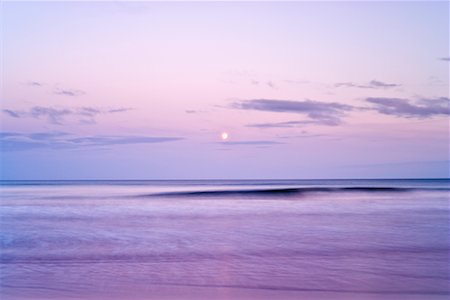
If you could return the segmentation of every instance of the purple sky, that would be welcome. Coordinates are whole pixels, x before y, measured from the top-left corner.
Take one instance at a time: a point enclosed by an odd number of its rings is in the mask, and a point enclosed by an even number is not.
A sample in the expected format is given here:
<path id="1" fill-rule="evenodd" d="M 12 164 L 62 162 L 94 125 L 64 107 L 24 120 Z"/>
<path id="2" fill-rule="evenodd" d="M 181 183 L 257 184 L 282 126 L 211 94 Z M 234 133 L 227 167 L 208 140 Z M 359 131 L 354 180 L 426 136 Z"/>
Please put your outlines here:
<path id="1" fill-rule="evenodd" d="M 374 178 L 449 177 L 449 2 L 429 2 L 196 2 L 3 2 L 1 8 L 1 165 L 1 179 L 165 179 L 252 178 Z M 223 132 L 230 134 L 227 140 L 220 139 Z"/>

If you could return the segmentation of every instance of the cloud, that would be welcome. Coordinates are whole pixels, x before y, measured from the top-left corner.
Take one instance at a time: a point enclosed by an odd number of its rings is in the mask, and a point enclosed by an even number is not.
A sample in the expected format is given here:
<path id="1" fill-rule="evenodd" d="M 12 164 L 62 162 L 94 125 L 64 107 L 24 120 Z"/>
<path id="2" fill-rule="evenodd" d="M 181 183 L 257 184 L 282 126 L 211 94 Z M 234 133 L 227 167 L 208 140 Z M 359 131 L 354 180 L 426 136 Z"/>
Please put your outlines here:
<path id="1" fill-rule="evenodd" d="M 136 144 L 154 143 L 158 143 L 172 141 L 181 140 L 181 138 L 169 137 L 158 137 L 136 136 L 93 136 L 89 137 L 82 137 L 70 139 L 66 141 L 79 145 L 88 146 L 111 145 Z"/>
<path id="2" fill-rule="evenodd" d="M 276 89 L 276 85 L 271 81 L 267 81 L 266 83 L 268 87 L 269 86 L 271 88 Z"/>
<path id="3" fill-rule="evenodd" d="M 58 89 L 54 91 L 54 94 L 59 95 L 74 97 L 81 96 L 86 94 L 87 93 L 81 90 L 63 89 Z"/>
<path id="4" fill-rule="evenodd" d="M 371 97 L 366 99 L 366 101 L 375 105 L 372 109 L 382 114 L 391 115 L 409 118 L 415 117 L 420 118 L 424 118 L 443 115 L 450 115 L 450 99 L 446 97 L 443 97 L 431 99 L 420 99 L 414 102 L 408 99 L 392 98 L 381 98 Z"/>
<path id="5" fill-rule="evenodd" d="M 95 123 L 95 119 L 97 115 L 124 112 L 132 109 L 129 108 L 125 108 L 103 109 L 91 107 L 65 108 L 53 107 L 48 107 L 36 106 L 31 108 L 27 111 L 19 110 L 3 109 L 2 111 L 9 116 L 15 118 L 24 118 L 47 119 L 48 122 L 52 124 L 61 124 L 65 121 L 66 117 L 75 117 L 82 123 Z"/>
<path id="6" fill-rule="evenodd" d="M 65 132 L 53 131 L 51 132 L 43 132 L 31 133 L 24 136 L 26 136 L 33 140 L 39 141 L 43 141 L 50 140 L 63 137 L 71 135 Z M 13 135 L 17 135 L 17 133 L 13 133 Z"/>
<path id="7" fill-rule="evenodd" d="M 386 83 L 379 81 L 373 80 L 369 82 L 368 87 L 373 88 L 390 88 L 402 86 L 399 84 L 390 83 Z"/>
<path id="8" fill-rule="evenodd" d="M 35 81 L 29 81 L 25 84 L 29 86 L 40 87 L 44 85 L 43 83 Z"/>
<path id="9" fill-rule="evenodd" d="M 333 126 L 337 125 L 341 123 L 341 117 L 345 115 L 346 112 L 354 110 L 356 108 L 349 105 L 332 102 L 324 102 L 309 100 L 300 101 L 265 99 L 256 99 L 252 100 L 239 101 L 232 103 L 231 107 L 236 109 L 251 110 L 265 111 L 285 113 L 293 113 L 306 115 L 310 120 L 298 121 L 293 121 L 277 123 L 249 124 L 250 127 L 258 127 L 262 128 L 275 127 L 288 127 L 293 125 L 308 124 L 321 124 Z"/>
<path id="10" fill-rule="evenodd" d="M 54 91 L 53 90 L 53 94 L 67 96 L 74 97 L 78 96 L 82 96 L 86 94 L 86 92 L 81 90 L 73 89 L 63 89 L 56 87 Z M 34 87 L 43 87 L 45 84 L 41 82 L 37 81 L 29 81 L 24 84 L 26 85 Z"/>
<path id="11" fill-rule="evenodd" d="M 299 101 L 285 100 L 263 99 L 256 99 L 252 100 L 246 100 L 238 102 L 233 102 L 232 107 L 237 109 L 252 110 L 268 111 L 275 112 L 284 112 L 306 114 L 311 114 L 314 116 L 318 114 L 325 113 L 338 113 L 344 111 L 349 111 L 353 109 L 353 107 L 348 105 L 337 103 L 332 103 L 315 101 L 311 100 Z"/>
<path id="12" fill-rule="evenodd" d="M 276 138 L 283 139 L 287 139 L 308 138 L 326 137 L 330 137 L 330 135 L 322 134 L 309 134 L 303 133 L 305 134 L 298 135 L 280 136 L 279 136 Z"/>
<path id="13" fill-rule="evenodd" d="M 401 84 L 389 83 L 387 83 L 375 80 L 372 80 L 365 84 L 359 84 L 351 82 L 347 82 L 337 83 L 334 85 L 337 87 L 353 87 L 357 88 L 376 89 L 386 89 L 390 88 L 399 87 L 401 86 Z"/>
<path id="14" fill-rule="evenodd" d="M 139 136 L 101 136 L 103 135 L 78 137 L 69 133 L 61 132 L 44 132 L 28 133 L 6 132 L 0 132 L 0 149 L 3 151 L 19 151 L 37 149 L 75 149 L 91 147 L 108 146 L 135 144 L 144 144 L 168 142 L 182 140 L 180 137 L 161 137 Z"/>
<path id="15" fill-rule="evenodd" d="M 285 144 L 283 143 L 274 141 L 260 140 L 255 140 L 251 141 L 232 141 L 220 142 L 220 144 L 225 145 L 232 145 L 230 146 L 237 145 L 270 145 L 281 144 Z"/>
<path id="16" fill-rule="evenodd" d="M 127 111 L 132 110 L 132 108 L 114 108 L 116 109 L 111 109 L 103 110 L 103 112 L 110 113 L 126 112 Z"/>
<path id="17" fill-rule="evenodd" d="M 245 126 L 247 127 L 262 128 L 288 128 L 297 127 L 303 125 L 309 125 L 314 124 L 319 125 L 336 126 L 341 124 L 342 122 L 339 118 L 335 118 L 329 117 L 331 118 L 320 120 L 314 120 L 292 121 L 281 122 L 267 123 L 259 123 L 249 124 Z"/>
<path id="18" fill-rule="evenodd" d="M 204 113 L 208 111 L 200 110 L 185 110 L 185 113 L 190 114 Z"/>
<path id="19" fill-rule="evenodd" d="M 366 102 L 372 104 L 372 106 L 359 107 L 333 102 L 332 103 L 309 100 L 302 101 L 261 99 L 238 101 L 232 102 L 231 107 L 235 109 L 265 111 L 281 113 L 293 113 L 306 115 L 307 119 L 303 120 L 294 120 L 279 122 L 268 122 L 247 124 L 246 127 L 265 129 L 272 128 L 292 128 L 302 126 L 314 125 L 337 126 L 343 123 L 342 119 L 348 111 L 373 111 L 382 114 L 408 118 L 427 118 L 442 115 L 450 115 L 450 102 L 449 98 L 445 97 L 430 99 L 420 99 L 416 101 L 412 101 L 407 99 L 391 98 L 370 97 L 365 99 Z"/>
<path id="20" fill-rule="evenodd" d="M 65 115 L 66 116 L 75 113 L 68 109 L 60 109 L 48 107 L 41 107 L 37 106 L 39 107 L 32 107 L 29 113 L 31 117 L 36 118 L 47 117 L 48 121 L 51 123 L 57 124 L 61 124 L 62 121 Z"/>
<path id="21" fill-rule="evenodd" d="M 448 61 L 446 62 L 450 61 L 450 57 L 442 57 L 438 59 L 442 61 Z"/>
<path id="22" fill-rule="evenodd" d="M 254 79 L 250 79 L 250 82 L 251 84 L 256 86 L 261 85 L 265 85 L 273 89 L 276 89 L 277 87 L 275 83 L 274 82 L 270 80 L 266 81 L 262 81 Z"/>
<path id="23" fill-rule="evenodd" d="M 10 116 L 11 117 L 15 118 L 19 118 L 21 117 L 20 113 L 15 112 L 15 111 L 7 109 L 3 109 L 2 111 L 4 111 L 2 112 Z"/>

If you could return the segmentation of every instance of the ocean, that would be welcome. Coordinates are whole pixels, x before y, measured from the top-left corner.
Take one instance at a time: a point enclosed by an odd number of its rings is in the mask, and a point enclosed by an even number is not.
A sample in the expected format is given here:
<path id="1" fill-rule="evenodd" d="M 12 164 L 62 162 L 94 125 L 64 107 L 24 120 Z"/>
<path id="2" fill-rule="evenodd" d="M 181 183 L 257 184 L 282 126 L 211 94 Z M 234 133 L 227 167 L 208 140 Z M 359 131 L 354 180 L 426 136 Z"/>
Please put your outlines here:
<path id="1" fill-rule="evenodd" d="M 450 295 L 449 199 L 450 181 L 446 179 L 412 180 L 229 180 L 165 181 L 128 180 L 118 181 L 0 181 L 0 296 L 1 300 L 66 299 L 356 299 L 448 299 Z"/>

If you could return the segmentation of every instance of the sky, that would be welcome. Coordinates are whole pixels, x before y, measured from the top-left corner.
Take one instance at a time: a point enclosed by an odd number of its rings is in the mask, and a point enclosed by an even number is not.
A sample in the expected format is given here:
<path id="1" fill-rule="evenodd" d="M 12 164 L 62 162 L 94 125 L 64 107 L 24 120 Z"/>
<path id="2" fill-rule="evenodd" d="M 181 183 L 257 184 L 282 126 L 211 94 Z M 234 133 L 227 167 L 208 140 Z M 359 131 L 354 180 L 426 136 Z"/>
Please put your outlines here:
<path id="1" fill-rule="evenodd" d="M 393 2 L 380 2 L 1 2 L 1 61 L 0 130 L 1 180 L 32 179 L 266 179 L 369 178 L 449 178 L 449 2 Z M 228 139 L 222 139 L 222 133 L 228 133 Z"/>

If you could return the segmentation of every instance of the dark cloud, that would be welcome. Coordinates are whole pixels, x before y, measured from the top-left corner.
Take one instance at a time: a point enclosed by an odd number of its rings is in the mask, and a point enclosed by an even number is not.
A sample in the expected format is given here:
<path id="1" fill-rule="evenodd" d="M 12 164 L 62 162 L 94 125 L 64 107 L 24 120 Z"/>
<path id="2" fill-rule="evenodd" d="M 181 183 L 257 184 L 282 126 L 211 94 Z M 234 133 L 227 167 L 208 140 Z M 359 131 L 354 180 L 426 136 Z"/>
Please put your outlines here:
<path id="1" fill-rule="evenodd" d="M 443 57 L 439 58 L 439 60 L 444 61 L 450 61 L 450 57 Z"/>
<path id="2" fill-rule="evenodd" d="M 290 128 L 311 125 L 337 126 L 343 123 L 342 119 L 348 111 L 374 111 L 382 114 L 408 118 L 427 118 L 442 115 L 450 115 L 450 102 L 449 98 L 445 97 L 430 99 L 420 99 L 416 101 L 412 101 L 407 99 L 370 97 L 365 99 L 366 102 L 372 104 L 372 106 L 359 107 L 336 103 L 331 103 L 308 100 L 301 101 L 263 99 L 258 99 L 232 102 L 231 107 L 236 109 L 266 111 L 302 114 L 306 116 L 307 120 L 298 120 L 278 122 L 255 123 L 246 125 L 246 127 L 261 128 L 261 129 L 272 128 Z"/>
<path id="3" fill-rule="evenodd" d="M 129 108 L 104 109 L 89 107 L 67 108 L 35 106 L 28 110 L 29 111 L 18 110 L 2 109 L 3 113 L 15 118 L 26 118 L 47 119 L 48 122 L 54 124 L 62 124 L 66 117 L 76 117 L 80 122 L 85 123 L 95 123 L 95 118 L 97 115 L 115 113 L 124 112 L 132 109 Z"/>
<path id="4" fill-rule="evenodd" d="M 255 99 L 253 100 L 246 100 L 232 103 L 231 108 L 247 110 L 252 110 L 276 112 L 293 113 L 306 115 L 309 119 L 304 121 L 293 121 L 277 123 L 255 124 L 250 124 L 249 127 L 288 127 L 293 125 L 310 124 L 321 124 L 334 126 L 341 123 L 341 118 L 346 112 L 354 110 L 355 107 L 348 105 L 332 102 L 323 102 L 310 100 L 300 101 L 285 100 L 263 99 Z"/>
<path id="5" fill-rule="evenodd" d="M 385 89 L 399 87 L 401 86 L 401 84 L 389 83 L 387 83 L 375 80 L 371 80 L 370 82 L 364 84 L 360 84 L 351 82 L 347 82 L 337 83 L 334 85 L 337 87 L 353 87 L 357 88 L 376 89 Z"/>
<path id="6" fill-rule="evenodd" d="M 50 123 L 59 124 L 61 124 L 62 121 L 65 116 L 72 114 L 74 114 L 74 112 L 68 109 L 62 109 L 47 107 L 41 107 L 37 106 L 39 107 L 34 107 L 29 111 L 29 115 L 34 118 L 37 118 L 46 117 Z M 22 114 L 22 116 L 27 116 L 24 114 Z"/>
<path id="7" fill-rule="evenodd" d="M 12 110 L 6 109 L 1 110 L 4 112 L 2 113 L 4 113 L 10 116 L 10 117 L 19 118 L 22 116 L 18 113 Z"/>
<path id="8" fill-rule="evenodd" d="M 70 139 L 66 140 L 72 143 L 81 145 L 86 146 L 110 145 L 133 144 L 154 143 L 158 143 L 172 141 L 180 140 L 182 138 L 166 137 L 157 137 L 135 136 L 94 136 L 92 137 L 83 137 Z"/>
<path id="9" fill-rule="evenodd" d="M 371 97 L 365 100 L 368 102 L 375 105 L 372 109 L 382 114 L 411 118 L 411 117 L 424 118 L 443 115 L 450 115 L 450 98 L 445 97 L 430 99 L 420 99 L 414 102 L 408 99 L 392 98 L 381 98 Z"/>
<path id="10" fill-rule="evenodd" d="M 86 94 L 87 93 L 81 90 L 62 89 L 58 89 L 54 91 L 54 94 L 59 95 L 74 97 L 81 96 Z"/>
<path id="11" fill-rule="evenodd" d="M 306 114 L 318 114 L 325 113 L 330 114 L 339 113 L 343 111 L 349 111 L 353 109 L 353 107 L 348 105 L 337 103 L 332 103 L 315 101 L 311 100 L 299 101 L 285 100 L 263 99 L 256 99 L 252 100 L 246 100 L 238 102 L 233 102 L 232 107 L 237 109 L 252 110 L 268 111 L 277 112 L 284 112 Z"/>
<path id="12" fill-rule="evenodd" d="M 97 136 L 77 137 L 68 133 L 62 132 L 47 132 L 27 133 L 5 132 L 0 132 L 0 143 L 2 151 L 21 151 L 41 148 L 44 149 L 77 149 L 91 147 L 108 146 L 132 144 L 141 144 L 158 143 L 182 140 L 182 138 L 176 137 L 160 137 L 138 136 Z"/>

